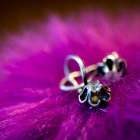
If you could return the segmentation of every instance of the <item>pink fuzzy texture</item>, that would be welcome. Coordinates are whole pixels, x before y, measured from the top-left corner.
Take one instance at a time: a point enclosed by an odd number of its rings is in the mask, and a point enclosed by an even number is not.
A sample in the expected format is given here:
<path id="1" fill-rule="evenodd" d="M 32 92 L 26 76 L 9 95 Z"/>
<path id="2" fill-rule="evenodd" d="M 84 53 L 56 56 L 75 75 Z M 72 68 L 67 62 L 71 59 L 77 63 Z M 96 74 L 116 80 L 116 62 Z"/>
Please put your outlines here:
<path id="1" fill-rule="evenodd" d="M 76 16 L 68 16 L 67 18 L 63 19 L 57 16 L 52 16 L 48 19 L 24 29 L 19 33 L 8 36 L 5 42 L 0 44 L 2 48 L 0 56 L 0 139 L 53 139 L 60 140 L 64 139 L 101 140 L 136 140 L 140 139 L 140 12 L 134 12 L 125 12 L 115 17 L 111 17 L 107 13 L 99 12 L 86 12 Z M 68 54 L 75 54 L 81 57 L 85 64 L 88 65 L 101 62 L 103 57 L 112 52 L 115 51 L 126 60 L 128 65 L 127 70 L 127 74 L 117 82 L 111 84 L 112 96 L 111 102 L 104 108 L 99 108 L 91 111 L 86 105 L 78 103 L 78 95 L 75 91 L 71 92 L 64 92 L 59 89 L 59 82 L 64 77 L 63 66 L 65 58 Z"/>

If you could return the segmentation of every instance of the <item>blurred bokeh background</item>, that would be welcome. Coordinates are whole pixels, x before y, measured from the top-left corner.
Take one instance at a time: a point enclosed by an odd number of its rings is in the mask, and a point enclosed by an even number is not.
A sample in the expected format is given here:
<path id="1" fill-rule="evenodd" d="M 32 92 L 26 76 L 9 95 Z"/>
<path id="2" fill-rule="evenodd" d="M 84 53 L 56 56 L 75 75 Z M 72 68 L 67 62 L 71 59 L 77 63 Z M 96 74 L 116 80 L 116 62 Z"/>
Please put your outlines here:
<path id="1" fill-rule="evenodd" d="M 99 9 L 97 10 L 101 9 L 105 10 L 114 16 L 118 11 L 123 10 L 140 9 L 140 1 L 138 0 L 116 0 L 118 1 L 112 0 L 96 0 L 98 1 L 90 0 L 86 0 L 88 1 L 82 0 L 69 1 L 63 0 L 56 0 L 58 1 L 50 0 L 43 1 L 39 0 L 38 1 L 32 0 L 0 0 L 0 37 L 5 36 L 3 35 L 7 32 L 14 32 L 18 30 L 22 25 L 26 24 L 31 21 L 39 21 L 45 18 L 48 12 L 49 13 L 56 13 L 60 15 L 64 16 L 68 13 L 73 12 L 77 13 L 83 9 L 95 9 L 93 10 Z"/>

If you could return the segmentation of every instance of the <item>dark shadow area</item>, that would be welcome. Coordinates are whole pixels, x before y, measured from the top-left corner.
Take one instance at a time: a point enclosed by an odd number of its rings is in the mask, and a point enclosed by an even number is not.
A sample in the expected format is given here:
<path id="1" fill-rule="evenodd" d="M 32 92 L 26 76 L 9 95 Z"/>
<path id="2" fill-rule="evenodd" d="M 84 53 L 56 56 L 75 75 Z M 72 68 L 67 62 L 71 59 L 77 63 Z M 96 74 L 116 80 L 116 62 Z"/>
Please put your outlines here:
<path id="1" fill-rule="evenodd" d="M 3 35 L 5 31 L 11 32 L 17 30 L 20 26 L 29 21 L 35 20 L 39 20 L 43 19 L 46 15 L 46 13 L 57 13 L 63 16 L 64 15 L 70 12 L 77 12 L 84 8 L 89 7 L 91 8 L 89 9 L 104 9 L 111 13 L 112 14 L 119 10 L 120 9 L 128 9 L 126 10 L 133 9 L 139 9 L 140 5 L 140 1 L 138 0 L 121 0 L 115 1 L 109 0 L 105 1 L 101 0 L 95 1 L 91 0 L 83 1 L 85 0 L 69 1 L 60 0 L 58 1 L 53 1 L 49 0 L 43 1 L 27 0 L 22 1 L 16 0 L 1 0 L 0 3 L 0 36 L 2 36 Z"/>

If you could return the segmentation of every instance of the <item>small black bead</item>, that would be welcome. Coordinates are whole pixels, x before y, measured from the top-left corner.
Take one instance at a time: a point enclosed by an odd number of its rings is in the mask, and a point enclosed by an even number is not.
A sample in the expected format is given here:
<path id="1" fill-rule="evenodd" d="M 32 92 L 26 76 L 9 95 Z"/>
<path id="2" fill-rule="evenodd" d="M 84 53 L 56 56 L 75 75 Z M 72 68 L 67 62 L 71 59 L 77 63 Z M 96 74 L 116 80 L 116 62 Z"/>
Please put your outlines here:
<path id="1" fill-rule="evenodd" d="M 106 64 L 108 66 L 109 70 L 112 70 L 113 66 L 113 61 L 111 59 L 107 59 Z"/>
<path id="2" fill-rule="evenodd" d="M 103 75 L 104 77 L 105 74 L 103 70 L 103 66 L 98 66 L 97 70 L 99 74 Z"/>
<path id="3" fill-rule="evenodd" d="M 118 71 L 119 72 L 123 70 L 124 68 L 125 70 L 125 63 L 124 62 L 120 62 L 119 64 Z"/>
<path id="4" fill-rule="evenodd" d="M 106 88 L 105 90 L 103 86 L 100 91 L 101 91 L 102 99 L 104 99 L 108 100 L 110 97 L 110 96 L 107 91 Z"/>
<path id="5" fill-rule="evenodd" d="M 83 101 L 86 99 L 87 93 L 87 89 L 85 89 L 79 96 L 80 100 Z"/>

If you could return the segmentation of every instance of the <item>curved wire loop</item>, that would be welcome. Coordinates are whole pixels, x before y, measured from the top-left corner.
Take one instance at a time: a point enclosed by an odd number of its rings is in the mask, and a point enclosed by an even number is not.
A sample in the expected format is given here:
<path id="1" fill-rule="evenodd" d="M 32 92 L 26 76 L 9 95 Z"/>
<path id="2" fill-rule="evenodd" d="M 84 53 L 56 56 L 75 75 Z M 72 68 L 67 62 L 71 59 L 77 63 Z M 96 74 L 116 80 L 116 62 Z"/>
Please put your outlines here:
<path id="1" fill-rule="evenodd" d="M 77 56 L 73 55 L 69 55 L 66 59 L 64 67 L 64 70 L 66 77 L 63 78 L 60 83 L 60 89 L 65 91 L 76 90 L 82 88 L 85 84 L 86 86 L 87 82 L 92 80 L 93 76 L 93 75 L 90 76 L 88 80 L 87 79 L 86 74 L 93 71 L 93 73 L 96 69 L 97 68 L 96 65 L 91 65 L 86 68 L 85 67 L 81 59 Z M 78 64 L 80 68 L 80 71 L 70 72 L 70 69 L 69 64 L 70 60 L 75 60 Z M 79 83 L 74 79 L 79 77 L 82 76 L 82 82 L 81 84 L 77 84 Z M 67 86 L 66 83 L 69 82 L 73 85 L 71 86 Z"/>
<path id="2" fill-rule="evenodd" d="M 66 59 L 64 67 L 64 71 L 67 78 L 69 80 L 73 79 L 73 76 L 70 75 L 70 69 L 69 64 L 70 60 L 75 60 L 77 63 L 79 65 L 82 78 L 83 83 L 86 84 L 87 84 L 87 80 L 85 67 L 80 57 L 73 55 L 69 55 Z"/>

